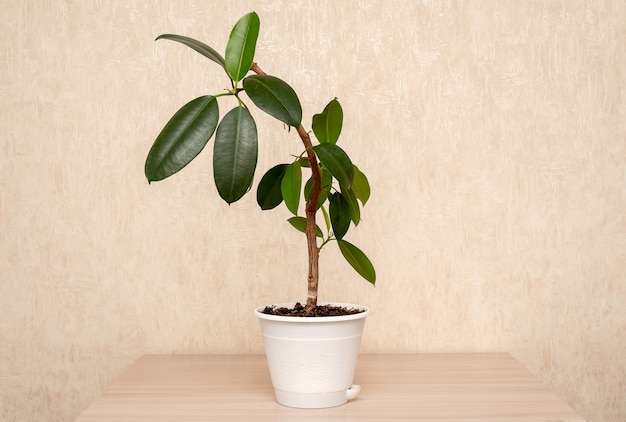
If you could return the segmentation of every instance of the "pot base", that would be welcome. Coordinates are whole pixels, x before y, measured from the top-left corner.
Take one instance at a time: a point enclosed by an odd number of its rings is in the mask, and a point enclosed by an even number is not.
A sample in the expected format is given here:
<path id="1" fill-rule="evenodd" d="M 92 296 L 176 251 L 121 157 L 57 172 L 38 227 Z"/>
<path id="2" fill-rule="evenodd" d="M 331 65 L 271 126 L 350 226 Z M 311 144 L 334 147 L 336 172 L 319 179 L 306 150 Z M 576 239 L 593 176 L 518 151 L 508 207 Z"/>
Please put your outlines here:
<path id="1" fill-rule="evenodd" d="M 300 408 L 326 408 L 340 406 L 355 398 L 359 393 L 362 388 L 358 385 L 352 385 L 348 390 L 329 393 L 297 393 L 278 390 L 274 389 L 276 401 L 280 404 L 287 407 Z"/>

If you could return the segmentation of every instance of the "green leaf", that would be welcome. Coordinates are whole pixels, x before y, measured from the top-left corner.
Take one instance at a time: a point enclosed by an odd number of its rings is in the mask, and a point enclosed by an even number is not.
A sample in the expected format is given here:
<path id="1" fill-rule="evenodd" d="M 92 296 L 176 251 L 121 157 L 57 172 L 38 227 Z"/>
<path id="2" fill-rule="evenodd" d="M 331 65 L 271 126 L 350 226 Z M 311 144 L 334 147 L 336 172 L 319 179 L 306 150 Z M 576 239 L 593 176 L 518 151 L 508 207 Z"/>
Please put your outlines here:
<path id="1" fill-rule="evenodd" d="M 225 69 L 225 60 L 216 50 L 200 41 L 194 39 L 189 37 L 179 35 L 171 34 L 162 34 L 157 37 L 155 41 L 160 39 L 164 39 L 171 40 L 181 43 L 189 47 L 215 62 Z"/>
<path id="2" fill-rule="evenodd" d="M 311 166 L 309 161 L 307 157 L 301 157 L 298 159 L 301 165 L 301 167 L 306 168 L 310 168 Z"/>
<path id="3" fill-rule="evenodd" d="M 349 207 L 350 211 L 351 219 L 356 227 L 359 223 L 361 218 L 360 217 L 360 208 L 357 199 L 355 195 L 351 189 L 342 189 L 341 193 Z"/>
<path id="4" fill-rule="evenodd" d="M 302 181 L 302 173 L 299 161 L 296 161 L 289 165 L 288 165 L 281 183 L 281 193 L 287 207 L 294 215 L 297 215 L 299 206 Z"/>
<path id="5" fill-rule="evenodd" d="M 330 232 L 331 226 L 330 218 L 328 213 L 325 208 L 323 206 L 319 208 L 321 208 L 322 212 L 325 222 L 327 230 L 327 232 Z"/>
<path id="6" fill-rule="evenodd" d="M 227 113 L 219 124 L 216 135 L 213 158 L 214 177 L 218 193 L 229 204 L 239 200 L 250 188 L 252 182 L 257 161 L 258 149 L 256 125 L 248 110 L 242 106 L 238 106 Z"/>
<path id="7" fill-rule="evenodd" d="M 257 202 L 262 210 L 267 210 L 272 209 L 279 205 L 283 200 L 281 189 L 281 183 L 287 167 L 287 164 L 280 164 L 267 171 L 260 181 L 257 190 Z"/>
<path id="8" fill-rule="evenodd" d="M 225 69 L 231 79 L 235 82 L 241 81 L 248 72 L 253 62 L 260 25 L 260 21 L 258 16 L 255 12 L 251 12 L 240 18 L 231 31 L 225 54 Z"/>
<path id="9" fill-rule="evenodd" d="M 145 174 L 149 182 L 161 180 L 181 170 L 201 152 L 215 131 L 219 117 L 219 111 L 216 99 L 212 96 L 203 96 L 191 101 L 178 110 L 164 127 L 156 139 L 149 152 L 145 164 Z"/>
<path id="10" fill-rule="evenodd" d="M 295 228 L 300 231 L 304 233 L 306 233 L 306 226 L 307 222 L 305 217 L 296 216 L 288 219 L 288 222 Z M 321 229 L 316 224 L 316 236 L 322 238 L 323 236 Z"/>
<path id="11" fill-rule="evenodd" d="M 370 186 L 367 178 L 365 174 L 361 172 L 356 165 L 353 166 L 354 172 L 353 184 L 351 188 L 355 195 L 361 202 L 364 206 L 368 200 L 370 196 Z"/>
<path id="12" fill-rule="evenodd" d="M 325 143 L 314 146 L 313 149 L 323 165 L 325 167 L 331 172 L 332 176 L 336 178 L 342 186 L 350 190 L 353 180 L 354 174 L 353 165 L 349 157 L 341 148 L 334 144 L 329 143 Z"/>
<path id="13" fill-rule="evenodd" d="M 268 75 L 251 75 L 244 79 L 243 84 L 244 89 L 249 97 L 256 106 L 265 112 L 288 125 L 296 128 L 300 126 L 302 118 L 302 110 L 301 105 L 296 93 L 287 83 L 276 77 Z"/>
<path id="14" fill-rule="evenodd" d="M 338 192 L 331 194 L 329 207 L 330 219 L 335 238 L 340 239 L 347 233 L 351 220 L 351 211 L 349 205 L 343 196 Z"/>
<path id="15" fill-rule="evenodd" d="M 328 103 L 322 113 L 314 115 L 312 121 L 312 128 L 316 137 L 320 143 L 336 143 L 341 132 L 343 119 L 343 111 L 339 102 L 335 99 L 334 99 Z"/>
<path id="16" fill-rule="evenodd" d="M 321 187 L 320 196 L 318 202 L 318 208 L 326 201 L 330 192 L 332 181 L 332 176 L 328 170 L 324 168 L 320 168 L 321 178 Z M 312 183 L 312 177 L 307 180 L 305 185 L 304 192 L 305 199 L 307 200 L 311 197 Z"/>
<path id="17" fill-rule="evenodd" d="M 337 240 L 338 244 L 342 254 L 348 263 L 364 278 L 372 284 L 375 285 L 376 279 L 376 274 L 373 265 L 367 256 L 358 248 L 349 242 L 342 240 Z"/>

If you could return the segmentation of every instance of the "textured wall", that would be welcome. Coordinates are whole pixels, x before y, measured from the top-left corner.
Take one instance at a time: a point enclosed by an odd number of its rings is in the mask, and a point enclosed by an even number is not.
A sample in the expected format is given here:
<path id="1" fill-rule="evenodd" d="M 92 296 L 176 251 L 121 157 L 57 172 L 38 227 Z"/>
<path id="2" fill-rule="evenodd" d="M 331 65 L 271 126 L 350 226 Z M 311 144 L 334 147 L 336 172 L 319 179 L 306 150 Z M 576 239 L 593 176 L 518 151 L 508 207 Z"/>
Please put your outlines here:
<path id="1" fill-rule="evenodd" d="M 180 105 L 200 94 L 220 92 L 227 84 L 216 65 L 172 42 L 152 40 L 160 33 L 171 32 L 198 37 L 223 50 L 231 24 L 244 13 L 256 9 L 262 22 L 257 58 L 264 70 L 286 79 L 300 93 L 307 121 L 336 95 L 347 113 L 342 144 L 369 176 L 374 195 L 352 240 L 366 250 L 378 268 L 378 285 L 374 289 L 352 272 L 332 246 L 322 254 L 322 299 L 365 303 L 372 308 L 363 344 L 364 352 L 509 351 L 591 422 L 626 421 L 626 279 L 626 13 L 624 1 L 505 1 L 371 0 L 347 1 L 75 1 L 3 0 L 0 8 L 0 421 L 70 421 L 114 378 L 142 353 L 259 353 L 263 350 L 252 308 L 272 301 L 304 300 L 306 263 L 304 239 L 288 227 L 286 210 L 260 213 L 252 195 L 229 207 L 218 200 L 211 178 L 210 153 L 172 179 L 148 186 L 143 175 L 144 156 L 162 125 Z M 296 137 L 268 118 L 259 117 L 260 130 L 274 134 L 261 142 L 260 171 L 300 149 Z"/>

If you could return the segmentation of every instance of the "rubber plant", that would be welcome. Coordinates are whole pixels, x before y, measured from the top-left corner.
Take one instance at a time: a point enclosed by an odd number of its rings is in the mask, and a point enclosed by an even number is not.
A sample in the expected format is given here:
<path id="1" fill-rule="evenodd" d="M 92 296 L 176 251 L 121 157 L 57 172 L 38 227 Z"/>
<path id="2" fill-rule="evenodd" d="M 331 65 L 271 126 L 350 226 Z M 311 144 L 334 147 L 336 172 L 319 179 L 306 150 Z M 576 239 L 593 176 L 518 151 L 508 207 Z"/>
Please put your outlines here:
<path id="1" fill-rule="evenodd" d="M 257 189 L 257 201 L 262 210 L 272 209 L 283 203 L 293 215 L 288 221 L 293 227 L 305 234 L 308 247 L 308 294 L 305 309 L 308 313 L 317 306 L 319 271 L 319 251 L 332 241 L 336 242 L 344 258 L 364 278 L 374 285 L 376 276 L 372 263 L 359 248 L 344 239 L 349 228 L 360 224 L 360 208 L 369 200 L 370 188 L 367 177 L 351 160 L 346 152 L 337 145 L 343 122 L 343 111 L 338 99 L 331 99 L 322 112 L 312 117 L 312 130 L 317 142 L 314 146 L 310 133 L 302 126 L 302 109 L 297 94 L 285 81 L 265 73 L 254 60 L 260 22 L 258 15 L 252 11 L 239 19 L 232 29 L 223 57 L 213 48 L 200 41 L 182 35 L 164 34 L 156 38 L 181 43 L 201 54 L 223 68 L 230 83 L 230 87 L 218 94 L 201 96 L 182 106 L 166 124 L 152 145 L 145 163 L 145 174 L 149 182 L 162 180 L 180 171 L 200 153 L 215 133 L 213 148 L 213 165 L 214 179 L 219 195 L 228 205 L 239 200 L 251 189 L 257 164 L 258 146 L 257 126 L 243 94 L 259 109 L 282 122 L 290 129 L 295 128 L 303 146 L 300 153 L 292 157 L 289 162 L 279 164 L 269 169 L 260 179 Z M 237 105 L 221 118 L 217 100 L 227 96 L 237 98 Z M 325 232 L 315 223 L 318 210 L 324 215 Z M 305 199 L 305 216 L 298 215 L 301 197 Z M 310 171 L 310 178 L 303 184 L 303 171 Z"/>

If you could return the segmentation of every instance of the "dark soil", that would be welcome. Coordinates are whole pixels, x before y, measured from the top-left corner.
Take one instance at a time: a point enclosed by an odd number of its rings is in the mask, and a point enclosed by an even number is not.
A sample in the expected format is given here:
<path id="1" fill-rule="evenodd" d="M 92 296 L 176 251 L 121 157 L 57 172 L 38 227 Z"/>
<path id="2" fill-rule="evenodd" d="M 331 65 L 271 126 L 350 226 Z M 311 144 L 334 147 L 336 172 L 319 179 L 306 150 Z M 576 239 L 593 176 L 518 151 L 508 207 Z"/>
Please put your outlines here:
<path id="1" fill-rule="evenodd" d="M 266 306 L 261 312 L 265 314 L 280 316 L 305 317 L 343 316 L 361 313 L 363 310 L 355 308 L 351 308 L 329 305 L 318 305 L 309 313 L 306 312 L 304 306 L 298 302 L 293 308 L 270 306 Z"/>

